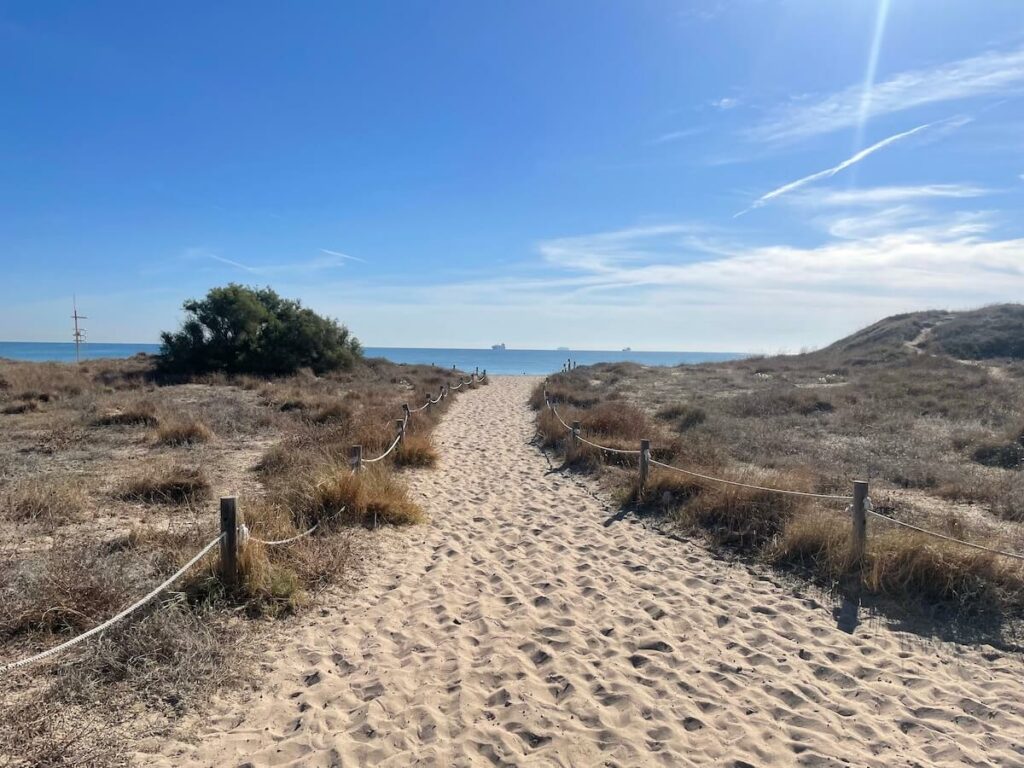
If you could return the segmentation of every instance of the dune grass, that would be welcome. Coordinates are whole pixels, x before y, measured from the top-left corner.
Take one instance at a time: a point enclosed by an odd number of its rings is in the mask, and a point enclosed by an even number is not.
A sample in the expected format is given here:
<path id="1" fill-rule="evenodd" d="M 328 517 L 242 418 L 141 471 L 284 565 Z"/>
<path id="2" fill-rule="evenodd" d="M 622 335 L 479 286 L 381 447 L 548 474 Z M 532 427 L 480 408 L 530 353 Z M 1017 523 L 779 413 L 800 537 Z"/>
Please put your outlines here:
<path id="1" fill-rule="evenodd" d="M 192 504 L 209 498 L 211 494 L 211 484 L 205 473 L 201 468 L 168 461 L 158 461 L 144 466 L 121 484 L 116 494 L 120 499 L 150 503 L 181 504 Z"/>
<path id="2" fill-rule="evenodd" d="M 901 529 L 872 525 L 863 562 L 853 562 L 850 543 L 851 523 L 841 504 L 704 481 L 652 466 L 643 498 L 638 496 L 636 457 L 623 458 L 585 445 L 574 446 L 567 430 L 545 406 L 541 384 L 531 395 L 541 444 L 564 455 L 566 467 L 599 474 L 626 507 L 660 515 L 684 530 L 704 536 L 714 545 L 773 565 L 802 572 L 823 583 L 833 585 L 857 583 L 867 593 L 882 596 L 907 607 L 938 603 L 954 605 L 960 613 L 1024 613 L 1024 570 L 1014 562 Z M 815 474 L 810 464 L 771 468 L 733 459 L 724 434 L 714 432 L 714 417 L 704 403 L 678 402 L 642 409 L 621 397 L 628 366 L 598 366 L 602 371 L 578 370 L 550 378 L 546 386 L 564 422 L 580 421 L 582 434 L 598 444 L 635 449 L 641 437 L 651 439 L 653 458 L 704 474 L 764 487 L 824 493 L 850 493 L 829 474 Z M 832 394 L 767 389 L 755 396 L 744 392 L 715 407 L 746 420 L 776 421 L 819 417 L 833 413 Z"/>
<path id="3" fill-rule="evenodd" d="M 172 446 L 182 446 L 208 442 L 213 438 L 213 431 L 202 421 L 194 417 L 186 416 L 172 419 L 166 419 L 161 422 L 154 432 L 154 439 L 157 444 Z"/>
<path id="4" fill-rule="evenodd" d="M 0 407 L 10 439 L 0 452 L 0 520 L 24 539 L 0 556 L 0 636 L 5 639 L 4 661 L 56 644 L 109 618 L 176 570 L 218 533 L 212 486 L 222 487 L 225 467 L 246 479 L 246 491 L 239 496 L 239 512 L 252 533 L 239 554 L 240 583 L 228 591 L 219 578 L 216 549 L 169 590 L 124 622 L 68 652 L 63 663 L 0 695 L 0 754 L 21 754 L 32 764 L 107 764 L 117 759 L 133 726 L 119 714 L 144 706 L 178 716 L 236 672 L 241 661 L 224 651 L 247 632 L 232 617 L 289 615 L 306 607 L 318 591 L 332 584 L 356 584 L 356 575 L 369 566 L 367 528 L 419 523 L 425 516 L 408 494 L 401 467 L 427 467 L 437 459 L 429 434 L 448 407 L 448 399 L 411 419 L 405 449 L 353 476 L 348 467 L 349 446 L 361 443 L 367 456 L 378 455 L 391 441 L 404 403 L 435 394 L 455 375 L 429 366 L 400 366 L 371 359 L 349 371 L 322 377 L 303 372 L 279 379 L 213 374 L 191 379 L 160 379 L 142 359 L 56 366 L 0 362 Z M 238 460 L 253 438 L 269 443 L 250 475 L 251 459 Z M 284 546 L 266 546 L 257 540 L 287 539 L 316 524 L 314 533 Z M 70 702 L 84 709 L 68 720 L 58 716 Z M 126 532 L 110 531 L 121 520 Z M 148 507 L 139 518 L 138 502 Z"/>

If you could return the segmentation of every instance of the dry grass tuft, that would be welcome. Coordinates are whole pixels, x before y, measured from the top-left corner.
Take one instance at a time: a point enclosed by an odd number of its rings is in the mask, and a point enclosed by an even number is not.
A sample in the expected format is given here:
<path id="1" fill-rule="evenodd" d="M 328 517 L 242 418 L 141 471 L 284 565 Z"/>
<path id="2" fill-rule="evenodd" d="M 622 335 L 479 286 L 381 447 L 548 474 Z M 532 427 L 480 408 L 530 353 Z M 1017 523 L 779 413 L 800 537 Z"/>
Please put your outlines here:
<path id="1" fill-rule="evenodd" d="M 352 522 L 365 525 L 384 523 L 399 525 L 422 523 L 426 519 L 421 509 L 411 501 L 405 487 L 389 467 L 382 465 L 369 465 L 357 473 L 352 473 L 345 464 L 323 469 L 319 478 L 304 495 L 303 504 L 298 510 L 302 520 L 329 526 L 336 522 Z"/>
<path id="2" fill-rule="evenodd" d="M 702 424 L 706 421 L 707 415 L 704 409 L 688 404 L 677 403 L 662 407 L 656 412 L 656 417 L 671 424 L 679 432 L 687 431 Z"/>
<path id="3" fill-rule="evenodd" d="M 346 424 L 352 422 L 353 414 L 351 408 L 340 400 L 331 400 L 318 405 L 307 414 L 310 421 L 316 424 Z"/>
<path id="4" fill-rule="evenodd" d="M 6 405 L 2 409 L 2 413 L 6 415 L 18 415 L 39 410 L 39 406 L 37 400 L 29 400 L 21 402 L 16 402 Z"/>
<path id="5" fill-rule="evenodd" d="M 1024 593 L 1024 575 L 1019 568 L 1009 569 L 993 555 L 929 537 L 912 531 L 892 530 L 872 533 L 869 539 L 868 561 L 864 576 L 864 584 L 874 592 L 894 597 L 914 600 L 951 602 L 973 610 L 1003 603 L 1015 603 L 1019 606 Z"/>
<path id="6" fill-rule="evenodd" d="M 86 502 L 80 483 L 70 478 L 44 477 L 34 479 L 26 479 L 9 486 L 3 496 L 3 507 L 0 511 L 6 518 L 15 522 L 36 524 L 48 529 L 82 520 L 85 514 Z"/>
<path id="7" fill-rule="evenodd" d="M 114 726 L 121 724 L 97 717 L 93 712 L 79 710 L 64 704 L 55 706 L 52 696 L 44 687 L 15 698 L 0 700 L 0 763 L 8 768 L 32 768 L 66 766 L 101 766 L 105 768 L 129 765 L 121 735 Z"/>
<path id="8" fill-rule="evenodd" d="M 777 564 L 796 567 L 811 571 L 828 581 L 833 583 L 852 572 L 854 562 L 851 556 L 851 539 L 850 522 L 845 516 L 831 511 L 807 510 L 794 516 L 788 523 L 782 533 L 766 551 L 767 561 Z"/>
<path id="9" fill-rule="evenodd" d="M 157 426 L 159 422 L 156 405 L 150 400 L 139 400 L 101 414 L 93 423 L 97 426 L 120 426 L 124 425 L 131 426 L 140 425 L 151 426 Z"/>
<path id="10" fill-rule="evenodd" d="M 172 446 L 191 445 L 206 442 L 212 439 L 213 433 L 205 423 L 193 417 L 186 417 L 169 421 L 164 421 L 157 428 L 154 435 L 155 443 Z"/>
<path id="11" fill-rule="evenodd" d="M 806 502 L 799 497 L 788 496 L 749 488 L 712 484 L 698 492 L 678 513 L 684 522 L 707 532 L 716 543 L 747 551 L 759 550 L 781 534 L 787 523 L 798 512 L 806 508 Z M 765 473 L 750 473 L 741 481 L 780 487 L 794 487 L 776 475 Z"/>
<path id="12" fill-rule="evenodd" d="M 153 503 L 185 504 L 208 499 L 212 489 L 204 471 L 200 468 L 187 466 L 175 463 L 156 463 L 144 468 L 141 474 L 126 481 L 117 492 L 118 497 L 126 500 Z"/>
<path id="13" fill-rule="evenodd" d="M 111 552 L 100 546 L 72 545 L 58 545 L 46 553 L 38 563 L 14 565 L 5 576 L 0 602 L 0 634 L 10 636 L 28 632 L 63 633 L 80 633 L 123 608 L 128 596 L 143 591 L 144 581 L 133 557 L 127 552 Z"/>
<path id="14" fill-rule="evenodd" d="M 396 449 L 394 456 L 394 463 L 399 466 L 426 467 L 434 466 L 438 460 L 438 455 L 429 437 L 420 433 L 407 433 L 402 441 Z"/>

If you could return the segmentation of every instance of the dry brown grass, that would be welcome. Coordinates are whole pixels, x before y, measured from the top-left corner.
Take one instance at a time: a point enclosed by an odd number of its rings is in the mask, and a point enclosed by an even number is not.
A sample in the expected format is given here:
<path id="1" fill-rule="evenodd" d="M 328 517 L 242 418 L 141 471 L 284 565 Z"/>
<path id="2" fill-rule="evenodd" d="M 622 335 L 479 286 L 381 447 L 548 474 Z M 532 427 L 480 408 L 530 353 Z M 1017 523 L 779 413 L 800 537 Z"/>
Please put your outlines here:
<path id="1" fill-rule="evenodd" d="M 352 473 L 346 465 L 325 468 L 309 493 L 305 494 L 305 506 L 300 508 L 302 520 L 329 525 L 341 522 L 353 522 L 364 525 L 384 524 L 401 525 L 422 523 L 426 519 L 424 513 L 409 497 L 405 486 L 388 466 L 369 465 L 357 473 Z"/>
<path id="2" fill-rule="evenodd" d="M 394 463 L 399 466 L 422 467 L 432 467 L 438 462 L 438 455 L 429 437 L 420 433 L 407 433 L 396 449 Z"/>
<path id="3" fill-rule="evenodd" d="M 876 531 L 870 536 L 864 583 L 873 592 L 899 598 L 932 602 L 945 601 L 976 609 L 997 606 L 1021 606 L 1024 595 L 1024 573 L 1019 567 L 1009 566 L 997 556 L 905 530 Z"/>
<path id="4" fill-rule="evenodd" d="M 0 510 L 7 519 L 20 523 L 34 524 L 48 529 L 82 520 L 86 509 L 86 499 L 80 482 L 67 477 L 41 477 L 32 479 L 26 478 L 9 485 L 1 496 L 3 505 Z"/>
<path id="5" fill-rule="evenodd" d="M 137 474 L 123 482 L 117 493 L 118 497 L 130 501 L 141 501 L 149 503 L 189 504 L 209 498 L 211 490 L 210 482 L 201 468 L 163 461 L 152 463 L 140 469 Z"/>
<path id="6" fill-rule="evenodd" d="M 0 410 L 26 403 L 29 410 L 4 416 L 5 443 L 0 446 L 0 503 L 12 516 L 25 545 L 0 556 L 0 637 L 5 638 L 4 662 L 57 643 L 108 618 L 178 568 L 216 533 L 216 521 L 206 475 L 223 480 L 225 471 L 245 478 L 235 447 L 246 449 L 249 435 L 271 444 L 253 477 L 262 487 L 238 500 L 242 516 L 258 539 L 289 538 L 321 520 L 315 534 L 276 548 L 249 541 L 240 558 L 242 583 L 228 594 L 218 579 L 214 552 L 169 592 L 112 629 L 70 651 L 49 676 L 32 678 L 18 707 L 0 690 L 0 765 L 9 753 L 24 755 L 27 764 L 116 764 L 132 724 L 118 730 L 119 714 L 145 707 L 178 715 L 219 685 L 232 666 L 222 655 L 239 627 L 226 617 L 292 613 L 308 603 L 311 594 L 327 585 L 351 581 L 367 560 L 363 546 L 369 534 L 354 529 L 376 523 L 406 524 L 422 520 L 390 458 L 353 478 L 347 468 L 348 447 L 359 442 L 370 457 L 390 444 L 401 406 L 453 379 L 452 373 L 425 366 L 399 366 L 375 360 L 350 372 L 326 378 L 302 374 L 282 379 L 214 376 L 183 382 L 155 381 L 148 360 L 135 360 L 74 366 L 0 363 Z M 429 433 L 449 405 L 448 400 L 410 422 L 410 461 L 420 465 L 430 453 Z M 112 497 L 97 504 L 88 477 L 113 480 Z M 169 458 L 165 444 L 192 444 L 187 465 Z M 138 509 L 119 500 L 178 506 L 152 510 L 137 524 Z M 81 706 L 96 720 L 60 718 L 66 706 Z M 203 431 L 190 423 L 199 423 L 222 438 L 213 447 L 202 444 Z M 135 429 L 118 429 L 149 425 L 153 439 L 142 441 Z M 64 526 L 55 544 L 42 536 L 58 524 Z M 33 710 L 34 691 L 48 696 Z M 143 455 L 137 464 L 118 457 Z M 315 488 L 325 474 L 334 480 Z M 281 409 L 289 398 L 299 405 Z"/>
<path id="7" fill-rule="evenodd" d="M 0 698 L 0 764 L 7 768 L 54 768 L 65 766 L 74 766 L 110 768 L 129 765 L 125 745 L 114 718 L 100 718 L 94 713 L 65 705 L 55 706 L 52 693 L 44 689 L 16 696 Z"/>
<path id="8" fill-rule="evenodd" d="M 913 361 L 905 370 L 887 360 L 886 367 L 865 372 L 863 389 L 835 388 L 835 382 L 848 382 L 855 374 L 834 367 L 816 376 L 787 358 L 657 371 L 636 366 L 598 366 L 552 377 L 546 385 L 565 422 L 581 421 L 583 436 L 603 445 L 634 449 L 642 436 L 651 439 L 653 458 L 706 474 L 761 486 L 827 493 L 849 493 L 848 480 L 865 467 L 835 453 L 848 433 L 877 460 L 878 452 L 892 450 L 885 436 L 878 446 L 866 441 L 865 426 L 878 425 L 901 446 L 907 443 L 885 419 L 894 419 L 905 430 L 908 415 L 894 416 L 901 400 L 910 402 L 920 425 L 977 418 L 978 403 L 967 399 L 985 393 L 984 413 L 991 415 L 999 398 L 1008 396 L 980 370 L 963 371 L 958 364 Z M 1019 611 L 1024 607 L 1024 573 L 1013 565 L 963 547 L 897 531 L 872 531 L 862 569 L 851 560 L 849 518 L 840 510 L 810 499 L 712 483 L 652 468 L 644 500 L 636 499 L 636 462 L 623 462 L 595 448 L 572 446 L 566 429 L 543 405 L 542 386 L 532 396 L 542 445 L 562 451 L 568 467 L 601 472 L 603 482 L 612 484 L 624 504 L 664 515 L 688 531 L 699 531 L 716 544 L 783 567 L 798 569 L 829 585 L 861 583 L 863 589 L 905 605 L 937 602 L 955 605 L 960 613 L 976 610 Z M 961 452 L 961 469 L 941 482 L 924 474 L 937 468 L 915 463 L 939 448 L 911 428 L 916 447 L 899 453 L 900 465 L 867 464 L 869 472 L 881 465 L 900 486 L 930 486 L 949 498 L 987 498 L 992 502 L 1018 497 L 1006 483 L 997 484 L 979 469 L 963 469 L 978 444 L 976 425 L 971 432 L 954 433 L 942 449 Z M 1000 545 L 999 536 L 955 523 L 954 536 Z M 951 382 L 925 376 L 919 367 L 954 371 Z M 1017 446 L 1019 423 L 1003 428 L 1002 439 Z M 1024 504 L 999 512 L 1007 520 L 1024 511 Z M 927 518 L 921 522 L 944 531 L 951 523 Z M 801 386 L 808 379 L 826 384 L 825 389 Z M 700 394 L 696 401 L 683 382 Z"/>
<path id="9" fill-rule="evenodd" d="M 158 425 L 160 421 L 155 403 L 149 400 L 138 400 L 133 402 L 128 402 L 103 413 L 95 419 L 94 424 L 98 426 L 132 426 L 141 425 L 154 427 Z"/>
<path id="10" fill-rule="evenodd" d="M 833 511 L 821 510 L 805 510 L 788 521 L 782 536 L 778 537 L 765 552 L 769 562 L 799 568 L 813 572 L 830 583 L 834 583 L 853 572 L 854 564 L 851 548 L 851 528 L 849 520 L 845 516 Z"/>
<path id="11" fill-rule="evenodd" d="M 17 415 L 32 412 L 39 410 L 39 406 L 37 400 L 30 400 L 26 401 L 16 402 L 5 405 L 0 411 L 6 415 Z"/>
<path id="12" fill-rule="evenodd" d="M 127 595 L 143 592 L 144 576 L 129 553 L 108 551 L 97 545 L 71 544 L 56 546 L 45 554 L 38 563 L 10 565 L 0 596 L 0 634 L 7 636 L 28 632 L 61 633 L 77 633 L 85 630 L 124 607 Z"/>
<path id="13" fill-rule="evenodd" d="M 175 446 L 190 445 L 207 442 L 213 438 L 213 431 L 203 422 L 193 417 L 180 417 L 172 420 L 163 420 L 157 428 L 154 434 L 154 439 L 158 444 Z"/>

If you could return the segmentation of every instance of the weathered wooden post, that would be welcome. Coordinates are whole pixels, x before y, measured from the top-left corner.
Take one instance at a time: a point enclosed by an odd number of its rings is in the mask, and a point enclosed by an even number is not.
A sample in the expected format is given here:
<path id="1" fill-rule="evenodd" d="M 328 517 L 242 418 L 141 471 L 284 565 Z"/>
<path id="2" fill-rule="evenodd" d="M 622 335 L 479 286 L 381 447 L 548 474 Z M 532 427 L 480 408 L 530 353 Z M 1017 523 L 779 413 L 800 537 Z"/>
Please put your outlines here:
<path id="1" fill-rule="evenodd" d="M 349 461 L 353 472 L 356 472 L 360 470 L 362 466 L 362 445 L 356 445 L 350 447 Z"/>
<path id="2" fill-rule="evenodd" d="M 580 444 L 580 439 L 581 421 L 573 421 L 571 430 L 572 440 L 572 444 L 573 448 L 578 448 Z"/>
<path id="3" fill-rule="evenodd" d="M 221 579 L 226 586 L 233 587 L 238 583 L 238 532 L 237 509 L 237 497 L 220 497 L 220 520 L 222 537 L 220 543 L 221 571 Z"/>
<path id="4" fill-rule="evenodd" d="M 853 486 L 852 522 L 851 555 L 853 563 L 859 566 L 862 561 L 866 547 L 866 511 L 869 486 L 868 481 L 854 481 Z"/>
<path id="5" fill-rule="evenodd" d="M 475 369 L 474 374 L 478 376 L 480 372 L 479 366 L 476 366 Z"/>
<path id="6" fill-rule="evenodd" d="M 650 457 L 650 439 L 642 439 L 640 445 L 639 475 L 638 482 L 638 499 L 642 499 L 644 495 L 648 481 Z"/>
<path id="7" fill-rule="evenodd" d="M 400 446 L 404 441 L 406 430 L 406 423 L 404 419 L 396 419 L 396 432 Z"/>
<path id="8" fill-rule="evenodd" d="M 440 385 L 439 398 L 443 400 L 447 397 L 447 389 L 446 385 Z"/>
<path id="9" fill-rule="evenodd" d="M 410 408 L 408 404 L 403 404 L 402 408 L 403 408 L 404 419 L 407 423 L 411 417 L 411 413 Z"/>

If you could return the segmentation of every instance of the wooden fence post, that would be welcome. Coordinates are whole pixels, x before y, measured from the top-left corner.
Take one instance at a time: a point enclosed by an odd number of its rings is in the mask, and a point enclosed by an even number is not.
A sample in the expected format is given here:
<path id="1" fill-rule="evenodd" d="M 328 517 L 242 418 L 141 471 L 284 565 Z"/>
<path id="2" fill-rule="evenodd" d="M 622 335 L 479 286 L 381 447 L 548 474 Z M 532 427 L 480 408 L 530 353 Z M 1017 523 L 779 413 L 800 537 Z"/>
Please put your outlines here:
<path id="1" fill-rule="evenodd" d="M 440 386 L 439 397 L 441 399 L 445 399 L 447 396 L 447 390 L 446 385 L 442 385 Z"/>
<path id="2" fill-rule="evenodd" d="M 642 499 L 646 489 L 649 471 L 650 453 L 650 439 L 642 439 L 640 443 L 639 475 L 638 482 L 638 499 Z"/>
<path id="3" fill-rule="evenodd" d="M 400 447 L 404 441 L 406 430 L 406 423 L 404 419 L 396 419 L 396 430 Z"/>
<path id="4" fill-rule="evenodd" d="M 350 448 L 350 465 L 353 471 L 359 471 L 362 466 L 362 445 L 357 445 Z"/>
<path id="5" fill-rule="evenodd" d="M 574 448 L 578 448 L 580 444 L 580 439 L 581 421 L 573 421 L 571 430 L 572 440 L 572 444 Z"/>
<path id="6" fill-rule="evenodd" d="M 411 416 L 410 408 L 408 404 L 403 404 L 402 409 L 403 407 L 403 412 L 405 421 L 408 422 Z"/>
<path id="7" fill-rule="evenodd" d="M 237 497 L 220 497 L 220 520 L 222 537 L 220 543 L 221 569 L 221 579 L 226 586 L 233 587 L 237 584 L 238 576 L 238 533 L 237 510 Z"/>
<path id="8" fill-rule="evenodd" d="M 860 566 L 866 547 L 866 502 L 868 495 L 869 485 L 867 481 L 854 481 L 853 486 L 852 523 L 851 556 L 854 563 Z"/>

